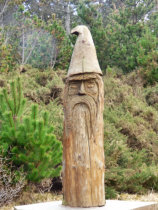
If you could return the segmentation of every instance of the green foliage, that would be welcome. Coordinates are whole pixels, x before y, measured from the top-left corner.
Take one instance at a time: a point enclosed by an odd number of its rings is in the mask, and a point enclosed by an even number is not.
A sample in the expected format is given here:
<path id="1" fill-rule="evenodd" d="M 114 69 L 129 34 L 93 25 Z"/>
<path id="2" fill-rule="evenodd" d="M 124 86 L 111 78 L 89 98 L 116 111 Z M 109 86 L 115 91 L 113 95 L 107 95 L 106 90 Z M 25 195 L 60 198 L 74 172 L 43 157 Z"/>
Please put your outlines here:
<path id="1" fill-rule="evenodd" d="M 49 56 L 46 62 L 45 63 L 45 57 L 44 52 L 48 57 L 49 52 L 46 51 L 46 47 L 48 49 L 48 41 L 50 45 L 50 40 L 48 38 L 47 34 L 45 35 L 43 31 L 43 24 L 44 24 L 41 19 L 37 18 L 36 15 L 31 16 L 31 14 L 27 11 L 25 9 L 24 5 L 20 5 L 17 10 L 14 14 L 15 22 L 14 28 L 11 28 L 12 32 L 12 35 L 13 43 L 16 43 L 17 49 L 16 49 L 20 56 L 19 57 L 18 62 L 23 65 L 29 63 L 30 63 L 34 66 L 35 66 L 34 62 L 35 63 L 34 59 L 36 58 L 37 66 L 41 67 L 40 59 L 43 59 L 43 64 L 42 66 L 46 65 L 47 61 L 48 63 Z M 40 47 L 36 47 L 42 44 L 42 41 L 45 41 L 46 43 L 43 43 L 42 47 L 43 46 L 47 45 L 45 48 L 44 46 L 44 51 L 42 51 L 43 49 L 41 46 L 41 53 L 39 53 L 39 51 Z M 46 40 L 44 39 L 48 39 L 47 43 Z M 38 52 L 38 56 L 37 58 L 37 54 Z M 16 37 L 15 35 L 16 32 Z"/>
<path id="2" fill-rule="evenodd" d="M 157 38 L 158 36 L 158 11 L 151 13 L 149 21 L 148 20 L 148 25 L 151 30 L 155 35 Z"/>
<path id="3" fill-rule="evenodd" d="M 137 63 L 136 58 L 138 49 L 137 42 L 137 41 L 143 32 L 143 27 L 142 23 L 138 23 L 134 25 L 128 24 L 128 22 L 120 24 L 118 19 L 110 20 L 110 22 L 113 22 L 113 24 L 108 24 L 106 28 L 106 34 L 108 46 L 107 47 L 105 57 L 106 55 L 107 64 L 111 66 L 116 66 L 121 69 L 125 72 L 129 72 L 133 70 L 137 65 Z M 115 15 L 114 18 L 118 18 L 119 15 Z M 125 16 L 121 17 L 123 22 Z"/>
<path id="4" fill-rule="evenodd" d="M 146 102 L 147 100 L 148 105 L 154 107 L 158 112 L 158 84 L 152 87 L 149 87 L 144 90 L 145 94 Z"/>
<path id="5" fill-rule="evenodd" d="M 106 199 L 116 199 L 117 197 L 117 191 L 112 187 L 110 187 L 106 185 L 105 190 Z"/>
<path id="6" fill-rule="evenodd" d="M 28 99 L 26 103 L 25 114 L 29 114 L 31 110 L 31 105 L 34 101 L 35 102 L 39 104 L 39 116 L 41 117 L 44 110 L 48 111 L 50 116 L 49 119 L 50 124 L 53 124 L 54 130 L 54 134 L 56 135 L 57 139 L 62 140 L 63 126 L 63 113 L 61 101 L 62 101 L 62 92 L 64 85 L 62 78 L 66 77 L 65 76 L 65 72 L 61 70 L 62 71 L 58 70 L 57 72 L 54 71 L 50 68 L 43 71 L 39 69 L 31 68 L 31 66 L 26 65 L 23 67 L 26 71 L 27 72 L 21 74 L 21 81 L 23 85 L 23 90 L 24 94 Z M 7 75 L 7 80 L 14 79 L 16 79 L 19 74 L 18 70 L 17 70 L 13 72 L 9 72 Z M 6 75 L 4 72 L 1 76 L 0 85 L 5 83 L 6 79 Z"/>
<path id="7" fill-rule="evenodd" d="M 56 49 L 58 53 L 56 55 L 56 60 L 55 67 L 61 69 L 68 69 L 69 64 L 71 57 L 72 52 L 72 48 L 71 43 L 66 33 L 66 32 L 61 24 L 61 22 L 57 20 L 54 16 L 52 16 L 52 20 L 51 18 L 46 25 L 45 29 L 49 31 L 53 36 L 56 41 L 57 44 Z"/>
<path id="8" fill-rule="evenodd" d="M 105 146 L 106 168 L 105 172 L 106 196 L 108 198 L 115 198 L 120 192 L 139 193 L 144 193 L 148 190 L 153 190 L 157 191 L 157 165 L 158 147 L 157 143 L 158 121 L 158 113 L 151 105 L 156 108 L 157 102 L 157 86 L 143 89 L 143 84 L 136 73 L 135 71 L 126 77 L 122 75 L 120 69 L 108 67 L 106 77 L 104 77 L 105 96 L 104 125 L 104 138 Z M 64 77 L 63 71 L 54 72 L 50 69 L 43 71 L 36 69 L 32 69 L 28 66 L 27 71 L 21 74 L 21 79 L 23 83 L 24 94 L 30 99 L 29 104 L 27 101 L 27 111 L 25 108 L 25 113 L 27 113 L 27 117 L 21 116 L 21 125 L 25 127 L 26 125 L 32 129 L 30 123 L 25 123 L 31 121 L 30 106 L 31 108 L 31 101 L 38 101 L 39 105 L 39 113 L 37 113 L 37 118 L 41 117 L 42 122 L 43 120 L 43 111 L 46 110 L 51 114 L 48 120 L 49 125 L 53 124 L 54 128 L 53 132 L 58 138 L 62 140 L 63 127 L 63 113 L 62 106 L 59 99 L 49 101 L 45 104 L 44 96 L 46 98 L 45 89 L 54 94 L 53 90 L 58 90 L 58 88 L 63 88 L 63 83 L 61 78 Z M 19 165 L 24 164 L 26 172 L 28 167 L 22 157 L 14 160 L 18 166 Z M 24 135 L 31 135 L 26 139 L 29 143 L 29 138 L 33 139 L 32 134 L 25 128 L 26 132 L 20 132 L 22 140 Z M 24 156 L 28 150 L 27 147 L 21 146 L 18 151 L 23 151 Z M 12 73 L 7 74 L 7 79 L 14 78 Z M 3 72 L 3 79 L 5 80 L 6 76 Z M 32 144 L 34 145 L 34 140 L 31 140 Z M 36 164 L 34 157 L 32 158 Z M 134 74 L 137 80 L 134 79 Z M 35 149 L 32 150 L 36 153 Z"/>
<path id="9" fill-rule="evenodd" d="M 157 39 L 157 29 L 153 27 L 156 25 L 157 16 L 156 14 L 152 16 L 152 21 L 144 22 L 145 15 L 152 10 L 153 6 L 152 2 L 147 0 L 147 1 L 138 2 L 134 0 L 130 1 L 127 0 L 123 2 L 124 6 L 122 8 L 113 10 L 107 17 L 108 20 L 105 28 L 102 16 L 99 12 L 98 6 L 89 3 L 85 4 L 81 3 L 78 10 L 78 15 L 81 19 L 81 22 L 89 26 L 92 34 L 97 51 L 99 62 L 103 71 L 105 71 L 108 66 L 112 67 L 116 67 L 123 70 L 124 73 L 128 73 L 141 66 L 139 61 L 139 57 L 143 56 L 140 47 L 140 43 L 144 42 L 145 56 L 152 51 L 155 53 L 155 47 L 153 42 L 147 39 L 147 30 L 149 31 L 153 30 L 152 35 L 152 39 Z M 149 67 L 147 75 L 149 81 L 153 80 L 157 80 L 157 68 Z M 149 47 L 149 42 L 153 45 Z M 157 58 L 153 60 L 157 63 Z M 149 60 L 146 62 L 149 63 Z"/>
<path id="10" fill-rule="evenodd" d="M 143 61 L 143 65 L 140 66 L 139 69 L 142 74 L 146 80 L 146 83 L 153 84 L 156 82 L 158 82 L 158 51 L 153 51 L 149 52 L 146 56 L 145 54 L 143 58 L 143 54 L 139 56 Z"/>
<path id="11" fill-rule="evenodd" d="M 58 141 L 53 133 L 53 127 L 49 125 L 48 120 L 49 120 L 49 116 L 47 112 L 44 112 L 41 119 L 39 118 L 38 113 L 38 109 L 37 105 L 32 105 L 32 110 L 29 116 L 24 116 L 24 108 L 26 100 L 23 97 L 21 86 L 20 79 L 18 78 L 17 82 L 12 82 L 10 87 L 11 91 L 11 96 L 8 95 L 5 88 L 0 96 L 1 106 L 0 111 L 1 121 L 0 134 L 1 148 L 1 153 L 5 156 L 9 156 L 13 162 L 16 167 L 23 165 L 25 170 L 27 174 L 26 176 L 28 180 L 38 182 L 44 178 L 53 177 L 59 176 L 61 168 L 60 164 L 62 159 L 62 149 L 61 142 Z"/>
<path id="12" fill-rule="evenodd" d="M 101 69 L 105 70 L 107 66 L 116 66 L 121 69 L 125 72 L 129 72 L 135 68 L 137 64 L 136 62 L 137 50 L 138 50 L 137 43 L 138 38 L 140 37 L 143 31 L 143 27 L 142 23 L 133 24 L 129 23 L 129 19 L 130 19 L 128 10 L 123 10 L 118 13 L 115 12 L 109 15 L 109 23 L 105 28 L 102 21 L 102 17 L 98 14 L 96 6 L 89 5 L 87 6 L 81 4 L 79 9 L 78 14 L 84 23 L 90 27 L 97 51 L 98 55 L 99 62 L 101 65 Z"/>
<path id="13" fill-rule="evenodd" d="M 19 123 L 20 123 L 20 119 L 25 105 L 26 101 L 23 96 L 21 87 L 20 78 L 18 78 L 17 81 L 17 83 L 13 82 L 10 83 L 11 93 L 11 97 L 9 97 L 9 96 L 6 89 L 3 89 L 3 91 L 0 95 L 0 115 L 2 119 L 2 124 L 1 129 L 5 128 L 6 130 L 5 135 L 9 135 L 11 133 L 9 132 L 14 133 L 13 128 L 16 128 L 18 122 Z M 1 132 L 2 134 L 2 131 Z"/>
<path id="14" fill-rule="evenodd" d="M 7 42 L 6 31 L 1 29 L 0 27 L 0 58 L 1 56 L 0 63 L 0 72 L 5 72 L 12 71 L 15 67 L 16 66 L 14 54 L 14 50 L 13 46 L 9 43 Z"/>
<path id="15" fill-rule="evenodd" d="M 144 193 L 148 190 L 153 190 L 158 191 L 158 172 L 157 168 L 158 144 L 158 111 L 158 91 L 157 87 L 158 77 L 158 53 L 157 49 L 158 43 L 158 12 L 150 12 L 153 7 L 153 1 L 148 0 L 138 1 L 134 0 L 116 1 L 107 0 L 101 4 L 87 0 L 89 1 L 81 1 L 77 10 L 74 1 L 71 1 L 70 8 L 73 4 L 74 13 L 71 13 L 71 26 L 75 26 L 79 24 L 84 24 L 88 26 L 92 34 L 96 48 L 100 65 L 102 69 L 106 74 L 104 80 L 105 92 L 104 129 L 104 134 L 106 165 L 105 181 L 106 187 L 106 198 L 115 198 L 117 194 L 122 192 L 135 193 Z M 9 11 L 14 14 L 13 21 L 7 24 L 1 25 L 0 36 L 0 71 L 1 75 L 0 82 L 0 86 L 4 86 L 5 81 L 15 78 L 20 73 L 15 69 L 18 63 L 23 65 L 20 68 L 21 78 L 23 85 L 24 95 L 30 100 L 26 101 L 22 93 L 20 81 L 12 82 L 9 90 L 4 89 L 0 96 L 0 148 L 1 154 L 10 158 L 15 166 L 15 172 L 22 164 L 27 175 L 28 180 L 37 182 L 44 178 L 58 176 L 61 168 L 61 154 L 62 150 L 60 142 L 56 140 L 55 134 L 62 141 L 63 125 L 62 92 L 63 86 L 64 71 L 58 71 L 67 69 L 70 61 L 72 50 L 71 42 L 75 43 L 74 38 L 67 35 L 64 26 L 65 16 L 59 12 L 52 13 L 52 8 L 49 9 L 49 16 L 45 10 L 46 1 L 40 1 L 39 7 L 36 11 L 37 2 L 25 1 L 25 5 L 19 6 L 19 1 L 14 1 L 14 10 Z M 48 1 L 48 5 L 56 6 L 59 1 Z M 36 105 L 32 105 L 32 101 L 38 103 L 39 111 Z M 126 73 L 133 71 L 125 77 L 122 73 Z M 10 4 L 7 10 L 13 7 Z M 45 109 L 50 113 L 49 117 Z M 54 129 L 50 126 L 53 124 Z"/>
<path id="16" fill-rule="evenodd" d="M 104 122 L 104 143 L 106 162 L 105 184 L 107 189 L 107 198 L 115 198 L 119 192 L 138 193 L 144 193 L 153 189 L 157 191 L 158 175 L 157 165 L 158 161 L 157 157 L 158 153 L 158 143 L 157 131 L 158 133 L 157 120 L 158 114 L 154 108 L 148 107 L 144 100 L 140 99 L 133 95 L 133 88 L 126 84 L 123 84 L 120 79 L 115 78 L 117 75 L 109 73 L 104 79 L 105 95 Z M 108 68 L 108 72 L 112 72 L 112 69 Z"/>
<path id="17" fill-rule="evenodd" d="M 122 2 L 107 1 L 101 4 L 89 1 L 82 1 L 79 3 L 72 1 L 70 6 L 78 5 L 77 14 L 72 14 L 72 26 L 79 24 L 85 24 L 90 28 L 95 44 L 100 65 L 103 71 L 106 71 L 107 66 L 122 69 L 124 73 L 130 72 L 137 68 L 144 68 L 141 61 L 148 63 L 150 62 L 150 57 L 157 52 L 153 46 L 153 44 L 149 50 L 148 46 L 150 39 L 147 41 L 147 32 L 152 34 L 152 39 L 157 39 L 157 12 L 151 12 L 154 5 L 152 1 L 146 0 L 139 2 L 135 0 L 126 0 Z M 3 44 L 0 43 L 0 54 L 3 58 L 0 64 L 1 71 L 12 71 L 15 67 L 17 63 L 22 65 L 29 64 L 35 67 L 42 69 L 50 67 L 57 69 L 68 69 L 69 64 L 72 52 L 72 48 L 71 44 L 72 38 L 68 36 L 64 28 L 63 19 L 57 12 L 50 14 L 51 8 L 47 15 L 43 8 L 39 11 L 34 10 L 32 3 L 25 2 L 26 5 L 17 3 L 17 8 L 14 13 L 14 24 L 7 25 L 0 36 L 3 36 Z M 151 83 L 157 80 L 157 57 L 151 61 L 151 66 L 146 65 L 144 72 L 144 76 Z M 43 18 L 40 17 L 41 11 L 45 14 Z M 59 6 L 56 1 L 53 6 Z M 148 16 L 149 20 L 143 21 Z M 109 15 L 105 16 L 104 11 Z M 44 4 L 42 2 L 39 7 Z M 49 0 L 48 5 L 51 4 Z M 67 5 L 65 1 L 62 2 Z"/>
<path id="18" fill-rule="evenodd" d="M 128 15 L 128 18 L 129 16 L 131 22 L 134 24 L 140 21 L 143 21 L 146 15 L 151 12 L 154 6 L 154 2 L 149 0 L 138 1 L 136 0 L 125 0 L 125 4 Z"/>
<path id="19" fill-rule="evenodd" d="M 2 30 L 0 30 L 0 54 L 3 58 L 0 62 L 0 71 L 4 71 L 6 72 L 14 70 L 16 64 L 23 65 L 29 64 L 36 68 L 44 69 L 50 67 L 56 67 L 64 69 L 67 69 L 70 61 L 72 50 L 71 43 L 60 21 L 53 16 L 49 18 L 49 20 L 47 23 L 35 14 L 31 15 L 29 11 L 26 11 L 24 5 L 20 5 L 15 12 L 13 17 L 14 21 L 14 24 L 9 24 Z"/>
<path id="20" fill-rule="evenodd" d="M 138 43 L 139 48 L 138 51 L 137 61 L 139 65 L 139 69 L 142 74 L 148 83 L 152 84 L 156 82 L 158 82 L 158 52 L 157 48 L 158 44 L 158 41 L 154 33 L 154 30 L 153 32 L 148 29 L 144 35 L 141 38 Z"/>
<path id="21" fill-rule="evenodd" d="M 43 30 L 40 31 L 36 30 L 32 33 L 33 34 L 28 35 L 27 45 L 28 45 L 28 54 L 32 44 L 35 40 L 36 43 L 31 55 L 28 60 L 27 63 L 36 68 L 43 69 L 51 66 L 52 68 L 55 64 L 56 60 L 55 61 L 56 54 L 55 50 L 56 50 L 54 46 L 51 45 L 54 44 L 52 35 L 51 35 L 47 32 Z"/>
<path id="22" fill-rule="evenodd" d="M 79 6 L 78 11 L 78 15 L 81 19 L 82 24 L 89 26 L 95 45 L 99 62 L 102 69 L 105 70 L 106 66 L 107 66 L 107 62 L 105 58 L 105 50 L 107 47 L 107 42 L 104 25 L 103 24 L 102 16 L 97 12 L 97 7 L 94 5 L 87 5 L 83 3 L 82 2 Z"/>

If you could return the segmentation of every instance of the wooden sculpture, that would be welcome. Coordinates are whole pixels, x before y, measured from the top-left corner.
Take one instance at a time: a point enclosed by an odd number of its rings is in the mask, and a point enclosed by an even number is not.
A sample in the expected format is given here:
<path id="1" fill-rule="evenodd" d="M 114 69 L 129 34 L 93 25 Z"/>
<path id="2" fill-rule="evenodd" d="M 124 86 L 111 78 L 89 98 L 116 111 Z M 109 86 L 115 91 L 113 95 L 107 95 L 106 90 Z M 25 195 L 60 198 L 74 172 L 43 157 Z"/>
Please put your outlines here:
<path id="1" fill-rule="evenodd" d="M 72 30 L 72 33 L 78 35 L 77 41 L 75 46 L 67 76 L 64 94 L 64 112 L 65 116 L 64 125 L 63 158 L 63 205 L 66 205 L 74 207 L 86 207 L 101 206 L 105 205 L 104 178 L 104 155 L 103 132 L 103 109 L 104 105 L 102 73 L 100 69 L 96 54 L 95 47 L 90 32 L 86 26 L 78 26 Z"/>

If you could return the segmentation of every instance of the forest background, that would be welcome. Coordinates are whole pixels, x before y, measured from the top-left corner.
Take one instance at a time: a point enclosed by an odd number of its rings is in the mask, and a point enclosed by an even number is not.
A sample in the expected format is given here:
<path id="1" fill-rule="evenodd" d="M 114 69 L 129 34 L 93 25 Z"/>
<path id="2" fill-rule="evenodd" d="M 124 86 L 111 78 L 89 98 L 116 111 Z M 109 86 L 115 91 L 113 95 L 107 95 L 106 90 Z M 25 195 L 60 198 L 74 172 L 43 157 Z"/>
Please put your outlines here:
<path id="1" fill-rule="evenodd" d="M 105 96 L 104 123 L 104 143 L 106 162 L 105 184 L 106 198 L 117 198 L 121 192 L 144 194 L 150 191 L 158 192 L 158 61 L 158 0 L 99 0 L 89 1 L 83 0 L 79 1 L 73 0 L 0 0 L 0 207 L 7 204 L 25 192 L 47 191 L 53 189 L 54 183 L 53 178 L 61 177 L 63 119 L 62 98 L 62 92 L 64 85 L 64 81 L 69 65 L 73 48 L 76 38 L 70 34 L 70 30 L 77 25 L 83 24 L 88 26 L 92 34 L 96 48 L 98 58 L 103 74 Z"/>

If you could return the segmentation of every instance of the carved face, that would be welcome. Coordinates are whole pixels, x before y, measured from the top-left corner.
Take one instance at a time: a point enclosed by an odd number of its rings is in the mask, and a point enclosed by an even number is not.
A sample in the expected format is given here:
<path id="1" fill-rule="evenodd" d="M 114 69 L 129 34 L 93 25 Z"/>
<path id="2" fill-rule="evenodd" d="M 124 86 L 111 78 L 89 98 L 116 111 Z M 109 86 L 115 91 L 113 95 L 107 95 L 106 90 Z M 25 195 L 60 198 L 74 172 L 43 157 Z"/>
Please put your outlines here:
<path id="1" fill-rule="evenodd" d="M 95 100 L 95 101 L 97 100 L 98 92 L 98 87 L 96 81 L 96 79 L 89 79 L 87 80 L 73 80 L 69 82 L 69 85 L 68 94 L 71 98 L 72 95 L 72 97 L 77 95 L 80 96 L 88 95 L 93 97 Z"/>
<path id="2" fill-rule="evenodd" d="M 80 95 L 87 95 L 85 94 L 91 95 L 95 97 L 97 94 L 98 90 L 97 85 L 95 81 L 91 79 L 92 80 L 76 81 L 71 81 L 69 85 L 69 96 Z"/>
<path id="3" fill-rule="evenodd" d="M 100 102 L 101 96 L 99 93 L 99 88 L 101 84 L 102 87 L 102 81 L 100 76 L 95 74 L 84 74 L 80 75 L 77 75 L 73 77 L 68 78 L 65 89 L 64 100 L 65 114 L 66 118 L 67 132 L 70 128 L 70 130 L 76 130 L 75 126 L 79 127 L 80 128 L 84 123 L 80 121 L 80 116 L 83 115 L 82 120 L 83 120 L 85 116 L 85 120 L 86 122 L 89 118 L 88 123 L 87 130 L 88 136 L 90 136 L 94 134 L 95 127 L 95 123 L 97 115 Z M 78 119 L 78 123 L 76 125 L 76 123 L 77 118 Z"/>

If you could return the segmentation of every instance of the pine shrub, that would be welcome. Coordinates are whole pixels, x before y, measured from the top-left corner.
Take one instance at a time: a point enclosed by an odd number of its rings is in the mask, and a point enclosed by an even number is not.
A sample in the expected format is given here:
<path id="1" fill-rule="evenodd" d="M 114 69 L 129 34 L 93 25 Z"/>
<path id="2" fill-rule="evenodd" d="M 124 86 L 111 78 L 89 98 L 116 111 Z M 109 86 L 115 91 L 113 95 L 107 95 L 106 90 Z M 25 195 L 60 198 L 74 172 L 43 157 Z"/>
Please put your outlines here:
<path id="1" fill-rule="evenodd" d="M 8 94 L 5 88 L 0 96 L 0 117 L 1 121 L 0 130 L 0 140 L 1 142 L 0 151 L 3 156 L 9 156 L 13 162 L 16 167 L 22 166 L 23 164 L 25 172 L 27 173 L 26 178 L 31 181 L 38 182 L 44 178 L 55 177 L 60 175 L 61 168 L 62 154 L 62 147 L 61 142 L 57 140 L 54 134 L 53 128 L 49 123 L 49 117 L 48 112 L 44 112 L 42 118 L 39 117 L 38 112 L 38 105 L 32 105 L 32 110 L 30 114 L 25 116 L 25 107 L 26 101 L 24 97 L 23 97 L 20 79 L 18 78 L 16 82 L 12 82 L 10 86 L 10 90 L 11 94 Z"/>

